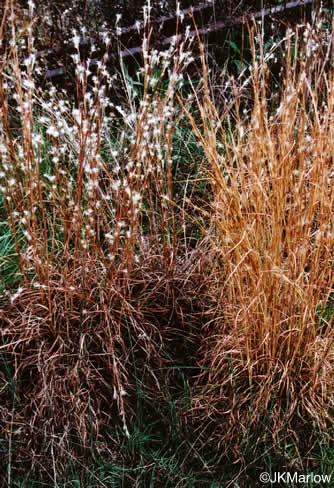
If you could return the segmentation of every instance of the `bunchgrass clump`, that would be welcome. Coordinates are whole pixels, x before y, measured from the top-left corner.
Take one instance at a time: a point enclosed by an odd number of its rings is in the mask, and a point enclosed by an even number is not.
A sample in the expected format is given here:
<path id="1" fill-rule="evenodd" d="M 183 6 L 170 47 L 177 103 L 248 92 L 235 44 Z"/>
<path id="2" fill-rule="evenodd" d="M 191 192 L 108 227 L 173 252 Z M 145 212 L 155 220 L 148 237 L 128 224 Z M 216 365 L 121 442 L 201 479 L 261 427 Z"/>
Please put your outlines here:
<path id="1" fill-rule="evenodd" d="M 250 32 L 253 61 L 249 79 L 234 82 L 234 96 L 228 110 L 221 116 L 212 100 L 207 69 L 203 60 L 204 82 L 198 101 L 202 119 L 200 124 L 188 114 L 210 166 L 209 174 L 214 194 L 211 209 L 211 226 L 208 232 L 217 257 L 212 267 L 212 294 L 217 298 L 217 318 L 203 329 L 204 345 L 203 365 L 207 368 L 200 380 L 202 390 L 193 407 L 202 411 L 202 422 L 208 417 L 215 423 L 215 434 L 222 448 L 239 456 L 251 437 L 253 453 L 258 443 L 263 448 L 267 442 L 276 448 L 288 441 L 305 453 L 316 439 L 320 430 L 330 436 L 333 407 L 333 314 L 326 313 L 333 305 L 334 267 L 334 203 L 333 168 L 334 134 L 333 130 L 334 78 L 330 63 L 333 59 L 331 40 L 326 43 L 321 35 L 306 28 L 302 39 L 298 30 L 288 31 L 285 43 L 285 65 L 280 86 L 276 88 L 275 99 L 271 91 L 271 81 L 260 32 L 254 27 Z M 251 104 L 245 95 L 245 86 L 252 87 L 253 94 Z"/>
<path id="2" fill-rule="evenodd" d="M 91 455 L 111 455 L 109 438 L 113 438 L 117 423 L 121 424 L 125 437 L 131 437 L 128 427 L 136 397 L 136 377 L 142 373 L 157 395 L 160 388 L 159 381 L 151 368 L 169 363 L 161 350 L 170 330 L 176 327 L 169 318 L 182 315 L 176 309 L 175 294 L 180 292 L 184 301 L 194 280 L 189 279 L 187 268 L 192 269 L 193 253 L 187 262 L 176 261 L 183 248 L 183 235 L 176 231 L 182 225 L 171 203 L 173 196 L 172 169 L 172 143 L 175 118 L 182 112 L 175 103 L 175 96 L 183 79 L 182 71 L 192 58 L 186 48 L 188 41 L 172 44 L 165 53 L 149 52 L 148 37 L 143 40 L 144 65 L 140 74 L 142 91 L 140 100 L 122 66 L 120 77 L 128 101 L 115 105 L 108 96 L 117 82 L 106 67 L 111 41 L 106 32 L 100 35 L 106 51 L 102 61 L 94 66 L 80 51 L 80 32 L 73 32 L 76 93 L 71 97 L 51 86 L 46 94 L 37 84 L 39 70 L 34 54 L 34 6 L 29 3 L 29 17 L 23 30 L 18 30 L 14 9 L 9 1 L 6 7 L 12 38 L 0 69 L 0 150 L 1 212 L 6 224 L 1 240 L 6 255 L 0 271 L 7 274 L 11 263 L 12 277 L 2 280 L 1 313 L 1 350 L 3 354 L 1 397 L 2 408 L 1 437 L 7 445 L 3 467 L 10 485 L 12 471 L 23 462 L 28 451 L 31 472 L 42 471 L 56 481 L 65 473 L 70 459 Z M 21 51 L 22 39 L 26 34 L 25 57 Z M 132 367 L 133 354 L 139 357 L 136 369 Z M 116 125 L 122 129 L 117 133 L 111 128 Z"/>
<path id="3" fill-rule="evenodd" d="M 18 22 L 15 3 L 7 0 L 1 25 L 0 113 L 0 479 L 4 486 L 30 486 L 30 479 L 53 486 L 212 486 L 233 482 L 245 474 L 248 463 L 270 469 L 275 465 L 313 468 L 317 458 L 323 473 L 332 456 L 328 446 L 332 431 L 333 398 L 334 194 L 333 188 L 334 120 L 333 48 L 329 31 L 318 22 L 288 30 L 285 38 L 265 43 L 265 32 L 256 25 L 248 31 L 252 63 L 238 63 L 237 78 L 224 79 L 222 92 L 212 85 L 203 46 L 199 41 L 202 77 L 184 83 L 185 69 L 194 59 L 188 30 L 182 43 L 176 35 L 167 51 L 150 50 L 150 3 L 144 8 L 143 62 L 136 75 L 131 74 L 120 59 L 118 67 L 110 65 L 117 44 L 103 31 L 89 47 L 86 28 L 72 30 L 73 90 L 60 90 L 44 82 L 34 47 L 37 15 L 32 1 Z M 283 62 L 280 76 L 270 71 L 275 59 Z M 231 480 L 231 458 L 242 470 Z"/>

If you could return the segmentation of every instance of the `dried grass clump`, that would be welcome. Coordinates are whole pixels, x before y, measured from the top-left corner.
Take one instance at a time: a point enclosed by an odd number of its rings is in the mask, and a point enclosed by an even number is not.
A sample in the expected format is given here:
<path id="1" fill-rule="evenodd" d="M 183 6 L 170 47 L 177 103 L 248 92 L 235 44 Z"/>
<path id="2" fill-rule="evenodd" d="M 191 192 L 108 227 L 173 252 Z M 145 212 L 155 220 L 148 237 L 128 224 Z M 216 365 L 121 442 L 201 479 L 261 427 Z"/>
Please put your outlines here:
<path id="1" fill-rule="evenodd" d="M 152 370 L 169 363 L 164 352 L 176 329 L 181 336 L 186 323 L 192 328 L 185 308 L 180 312 L 179 299 L 191 303 L 196 281 L 196 255 L 189 253 L 188 259 L 179 259 L 186 243 L 177 230 L 184 222 L 170 202 L 173 198 L 172 171 L 172 139 L 175 120 L 181 111 L 175 104 L 175 95 L 182 81 L 182 71 L 191 58 L 186 42 L 172 44 L 165 53 L 149 52 L 148 39 L 144 39 L 140 98 L 124 69 L 121 75 L 128 101 L 115 106 L 108 96 L 117 80 L 109 74 L 106 64 L 111 41 L 106 33 L 102 36 L 107 54 L 95 68 L 80 52 L 80 33 L 73 32 L 76 98 L 50 87 L 47 95 L 35 85 L 38 68 L 34 54 L 33 5 L 30 1 L 26 43 L 21 47 L 25 31 L 16 32 L 15 11 L 7 3 L 12 39 L 0 68 L 0 174 L 1 210 L 13 242 L 13 261 L 20 284 L 18 289 L 7 287 L 1 297 L 0 328 L 1 345 L 0 396 L 2 408 L 0 435 L 6 447 L 2 467 L 9 485 L 12 472 L 32 463 L 31 471 L 42 471 L 56 480 L 64 474 L 71 458 L 86 459 L 88 454 L 112 456 L 117 447 L 118 423 L 127 435 L 136 402 L 136 381 L 147 381 L 146 388 L 157 395 L 160 389 L 159 379 Z M 119 134 L 112 130 L 116 123 L 123 128 Z"/>
<path id="2" fill-rule="evenodd" d="M 63 276 L 54 274 L 44 298 L 40 290 L 28 288 L 21 292 L 20 297 L 1 314 L 2 360 L 6 367 L 0 377 L 2 382 L 1 401 L 2 406 L 1 437 L 15 450 L 11 453 L 7 451 L 3 459 L 11 462 L 15 472 L 29 460 L 30 473 L 42 471 L 60 480 L 72 459 L 83 461 L 92 454 L 112 459 L 116 455 L 119 435 L 118 425 L 123 425 L 125 435 L 129 433 L 137 401 L 136 383 L 143 384 L 147 396 L 163 399 L 163 386 L 167 368 L 179 357 L 195 343 L 200 320 L 199 305 L 192 302 L 196 288 L 201 281 L 200 261 L 195 253 L 167 275 L 161 255 L 152 256 L 153 246 L 142 251 L 140 264 L 134 265 L 126 283 L 115 285 L 110 283 L 101 290 L 100 285 L 104 277 L 103 270 L 96 265 L 90 269 L 91 282 L 88 290 L 80 287 L 81 277 L 78 271 L 72 291 L 61 287 Z M 6 370 L 13 373 L 8 378 L 3 374 Z"/>
<path id="3" fill-rule="evenodd" d="M 217 318 L 204 329 L 203 365 L 209 369 L 200 378 L 201 392 L 194 401 L 194 411 L 200 411 L 202 421 L 209 417 L 215 424 L 215 435 L 222 448 L 239 455 L 249 442 L 253 453 L 258 443 L 280 446 L 287 437 L 300 448 L 310 448 L 320 429 L 329 436 L 333 410 L 334 353 L 333 344 L 333 312 L 334 260 L 334 187 L 333 183 L 334 125 L 334 86 L 332 44 L 324 42 L 323 33 L 306 28 L 302 40 L 298 32 L 288 32 L 285 45 L 286 63 L 280 86 L 273 92 L 260 32 L 251 30 L 253 61 L 250 78 L 234 83 L 234 97 L 227 115 L 219 116 L 211 98 L 207 71 L 203 61 L 204 79 L 202 93 L 197 96 L 202 120 L 200 128 L 188 113 L 208 160 L 214 196 L 211 221 L 212 245 L 217 254 L 212 269 L 212 294 L 217 298 Z M 253 93 L 251 109 L 243 91 L 248 86 L 252 86 Z"/>

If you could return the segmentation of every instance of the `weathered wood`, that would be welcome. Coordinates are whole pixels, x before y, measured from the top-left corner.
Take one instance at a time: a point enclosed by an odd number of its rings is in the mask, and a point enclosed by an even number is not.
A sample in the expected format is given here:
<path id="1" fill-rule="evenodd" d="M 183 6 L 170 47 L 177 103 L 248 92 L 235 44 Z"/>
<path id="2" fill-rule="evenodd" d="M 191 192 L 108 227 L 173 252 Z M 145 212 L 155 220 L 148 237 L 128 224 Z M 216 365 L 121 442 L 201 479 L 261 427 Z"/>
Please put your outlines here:
<path id="1" fill-rule="evenodd" d="M 212 2 L 204 2 L 194 7 L 190 7 L 186 9 L 180 10 L 179 15 L 180 17 L 185 16 L 192 16 L 194 13 L 202 11 L 206 9 L 214 7 L 214 1 Z M 120 35 L 127 34 L 127 33 L 139 31 L 144 29 L 145 25 L 144 21 L 139 21 L 139 22 L 127 27 L 119 27 Z M 177 13 L 173 13 L 173 14 L 161 16 L 157 18 L 150 20 L 150 25 L 161 24 L 166 22 L 177 18 Z M 62 48 L 51 48 L 38 51 L 34 54 L 35 58 L 46 56 L 52 54 L 57 54 L 62 51 Z M 86 37 L 80 40 L 79 46 L 82 47 L 93 43 L 99 40 L 102 40 L 102 36 L 100 37 Z M 70 42 L 68 46 L 70 48 L 74 48 L 73 42 Z"/>
<path id="2" fill-rule="evenodd" d="M 182 10 L 180 10 L 179 14 L 175 13 L 169 15 L 161 16 L 157 18 L 150 21 L 150 24 L 160 24 L 177 18 L 177 15 L 181 16 L 192 16 L 194 13 L 202 11 L 209 8 L 213 8 L 215 1 L 211 2 L 203 2 L 196 6 L 187 8 Z M 139 29 L 143 29 L 145 27 L 145 23 L 142 21 L 128 27 L 124 27 L 120 28 L 122 34 L 133 32 Z"/>
<path id="3" fill-rule="evenodd" d="M 261 9 L 260 11 L 237 17 L 230 17 L 221 22 L 216 22 L 195 30 L 189 32 L 189 37 L 196 37 L 197 35 L 207 35 L 236 25 L 240 25 L 250 20 L 262 18 L 298 7 L 302 7 L 309 4 L 313 4 L 314 0 L 293 0 L 282 5 Z M 162 47 L 176 41 L 177 43 L 183 39 L 185 34 L 181 33 L 174 36 L 166 37 L 157 42 L 158 46 Z M 143 50 L 141 46 L 130 48 L 126 48 L 120 51 L 119 55 L 123 58 L 140 54 Z M 48 70 L 45 76 L 46 79 L 50 79 L 64 75 L 66 71 L 64 67 Z M 186 15 L 191 15 L 195 10 L 198 11 L 213 5 L 214 4 L 203 3 L 195 7 L 182 10 L 180 13 Z M 86 38 L 81 40 L 80 45 L 83 46 L 96 42 L 97 38 Z M 175 18 L 177 14 L 173 15 L 160 17 L 151 23 L 161 22 Z M 44 50 L 34 54 L 40 56 L 52 54 L 56 50 Z M 123 33 L 132 31 L 138 27 L 134 25 L 127 28 L 120 29 Z M 91 65 L 96 65 L 100 60 L 95 58 L 91 60 Z M 116 55 L 108 54 L 108 60 L 114 59 Z M 57 52 L 61 51 L 58 47 Z"/>
<path id="4" fill-rule="evenodd" d="M 198 32 L 199 35 L 204 35 L 212 33 L 234 25 L 239 25 L 243 23 L 248 19 L 253 20 L 251 19 L 263 18 L 273 14 L 277 13 L 300 6 L 303 6 L 307 4 L 311 4 L 314 0 L 295 0 L 282 5 L 261 10 L 257 12 L 252 13 L 247 16 L 241 16 L 234 18 L 229 18 L 222 22 L 217 22 L 210 24 L 206 27 L 201 28 L 196 31 L 191 31 L 189 34 L 190 37 L 196 37 Z M 179 35 L 166 38 L 161 41 L 162 45 L 171 43 L 174 38 L 178 41 L 182 39 L 184 35 L 180 33 Z"/>

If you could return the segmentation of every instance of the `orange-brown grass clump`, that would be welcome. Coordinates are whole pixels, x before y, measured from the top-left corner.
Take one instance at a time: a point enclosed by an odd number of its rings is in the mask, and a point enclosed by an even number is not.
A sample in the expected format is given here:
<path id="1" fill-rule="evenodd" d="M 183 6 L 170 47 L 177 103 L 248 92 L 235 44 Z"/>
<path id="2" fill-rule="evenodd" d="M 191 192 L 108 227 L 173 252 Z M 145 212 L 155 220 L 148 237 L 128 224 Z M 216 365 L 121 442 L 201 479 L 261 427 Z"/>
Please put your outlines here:
<path id="1" fill-rule="evenodd" d="M 138 377 L 158 394 L 159 379 L 151 369 L 166 363 L 161 346 L 178 315 L 182 329 L 185 314 L 178 311 L 176 297 L 180 294 L 185 302 L 197 264 L 193 253 L 187 261 L 177 258 L 184 245 L 176 234 L 177 220 L 169 201 L 172 197 L 171 157 L 174 120 L 179 112 L 174 102 L 178 84 L 182 83 L 182 70 L 190 58 L 186 43 L 174 44 L 164 53 L 148 53 L 148 39 L 144 40 L 144 62 L 140 100 L 123 72 L 128 101 L 115 106 L 108 97 L 117 80 L 110 75 L 106 65 L 110 40 L 106 34 L 100 36 L 107 52 L 103 61 L 95 66 L 81 56 L 78 31 L 73 36 L 76 87 L 76 101 L 51 86 L 46 94 L 35 85 L 38 69 L 34 55 L 34 22 L 33 3 L 29 2 L 30 18 L 24 32 L 17 32 L 15 14 L 7 1 L 7 12 L 13 37 L 0 69 L 0 147 L 1 211 L 13 243 L 14 262 L 20 281 L 19 289 L 5 289 L 1 299 L 1 363 L 0 380 L 1 416 L 0 437 L 6 445 L 1 468 L 10 486 L 11 472 L 26 463 L 56 481 L 66 469 L 71 458 L 88 452 L 113 456 L 118 436 L 115 424 L 119 421 L 128 436 L 131 399 Z M 119 137 L 112 127 L 117 123 L 123 128 Z"/>
<path id="2" fill-rule="evenodd" d="M 248 446 L 255 453 L 257 444 L 282 447 L 285 439 L 290 439 L 297 449 L 310 448 L 320 430 L 330 436 L 333 408 L 333 316 L 329 312 L 333 307 L 334 265 L 334 118 L 334 82 L 332 48 L 330 41 L 324 42 L 323 34 L 306 28 L 301 39 L 298 31 L 288 31 L 285 43 L 285 67 L 282 73 L 282 84 L 272 92 L 270 74 L 260 32 L 253 28 L 250 33 L 253 60 L 248 79 L 233 80 L 233 99 L 223 116 L 219 114 L 212 99 L 207 69 L 203 60 L 204 81 L 201 92 L 197 94 L 201 125 L 187 112 L 206 156 L 214 194 L 211 209 L 211 227 L 207 230 L 217 257 L 212 269 L 212 295 L 216 296 L 217 310 L 216 319 L 203 329 L 203 366 L 208 369 L 200 378 L 201 393 L 194 400 L 194 414 L 201 412 L 200 421 L 212 420 L 216 437 L 223 449 L 238 456 Z"/>

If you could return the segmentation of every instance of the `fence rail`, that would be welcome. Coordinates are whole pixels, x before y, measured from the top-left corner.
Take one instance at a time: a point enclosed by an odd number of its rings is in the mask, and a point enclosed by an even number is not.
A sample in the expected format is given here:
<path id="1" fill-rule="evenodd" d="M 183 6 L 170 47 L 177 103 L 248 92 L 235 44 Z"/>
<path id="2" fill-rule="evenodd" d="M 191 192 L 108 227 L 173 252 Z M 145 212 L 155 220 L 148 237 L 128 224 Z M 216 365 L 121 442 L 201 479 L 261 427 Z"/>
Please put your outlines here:
<path id="1" fill-rule="evenodd" d="M 198 34 L 202 36 L 208 35 L 231 27 L 249 22 L 255 19 L 263 19 L 271 15 L 284 13 L 296 8 L 315 4 L 315 0 L 293 0 L 295 1 L 284 2 L 283 4 L 262 9 L 258 11 L 235 17 L 227 17 L 222 21 L 211 23 L 198 29 L 197 32 L 193 30 L 189 32 L 189 36 L 194 37 Z M 175 21 L 179 18 L 185 18 L 189 21 L 193 18 L 195 13 L 214 8 L 216 2 L 204 2 L 194 7 L 187 8 L 171 14 L 158 17 L 154 19 L 150 20 L 150 25 L 158 24 L 160 25 L 166 22 Z M 144 22 L 139 22 L 128 27 L 118 27 L 118 36 L 136 32 L 140 33 L 145 27 Z M 55 49 L 47 49 L 36 52 L 34 57 L 39 58 L 52 55 L 56 58 L 65 52 L 65 48 L 57 48 Z M 174 40 L 179 41 L 184 37 L 184 33 L 180 33 L 176 35 L 163 37 L 155 42 L 158 48 L 162 48 L 170 43 Z M 65 75 L 67 71 L 65 67 L 61 66 L 53 69 L 48 69 L 45 74 L 45 78 L 48 80 Z M 142 46 L 137 46 L 123 48 L 118 54 L 123 58 L 140 54 L 142 51 Z M 82 39 L 79 45 L 82 47 L 92 44 L 99 40 L 98 36 L 96 37 L 87 37 Z M 90 63 L 93 65 L 99 63 L 99 58 L 93 58 Z M 70 42 L 67 47 L 70 50 L 74 48 L 74 44 Z M 108 54 L 110 60 L 115 58 L 116 54 Z"/>

